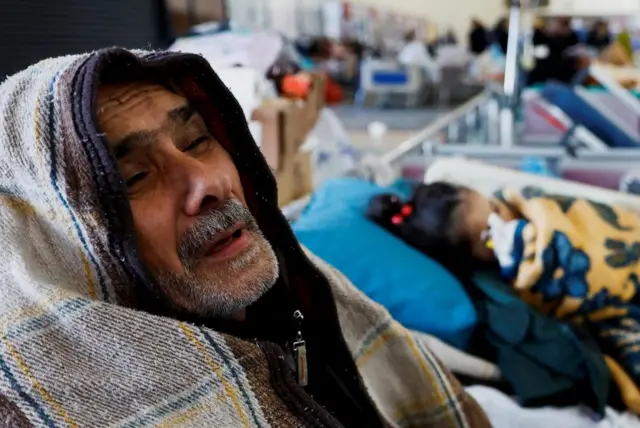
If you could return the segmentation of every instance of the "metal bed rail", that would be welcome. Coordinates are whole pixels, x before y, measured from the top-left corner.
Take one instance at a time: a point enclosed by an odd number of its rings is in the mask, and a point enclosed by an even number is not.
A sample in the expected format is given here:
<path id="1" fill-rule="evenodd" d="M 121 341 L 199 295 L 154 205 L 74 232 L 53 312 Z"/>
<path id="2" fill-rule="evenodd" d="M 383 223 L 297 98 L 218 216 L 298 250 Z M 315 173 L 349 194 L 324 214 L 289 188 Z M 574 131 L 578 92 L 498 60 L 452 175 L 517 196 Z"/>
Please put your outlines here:
<path id="1" fill-rule="evenodd" d="M 401 175 L 400 167 L 419 164 L 425 167 L 438 157 L 469 157 L 495 164 L 506 165 L 516 165 L 526 158 L 535 158 L 544 159 L 561 168 L 566 166 L 599 169 L 615 169 L 634 168 L 640 163 L 640 149 L 611 149 L 585 128 L 578 126 L 573 131 L 573 136 L 588 148 L 574 148 L 570 156 L 566 147 L 559 145 L 526 145 L 518 144 L 511 146 L 500 145 L 500 108 L 495 88 L 488 88 L 475 97 L 432 122 L 414 135 L 382 155 L 374 155 L 366 156 L 356 169 L 347 174 L 376 182 L 383 185 L 388 183 Z M 561 110 L 542 99 L 536 99 L 552 118 L 566 129 L 571 128 L 571 122 Z M 311 199 L 307 195 L 283 208 L 286 218 L 295 219 Z"/>
<path id="2" fill-rule="evenodd" d="M 571 131 L 568 136 L 582 145 L 566 147 L 561 144 L 525 144 L 524 141 L 509 147 L 500 144 L 500 111 L 495 90 L 489 88 L 479 95 L 436 120 L 411 137 L 378 158 L 377 163 L 380 168 L 389 167 L 411 160 L 421 159 L 424 165 L 425 159 L 437 156 L 457 156 L 478 157 L 488 161 L 514 160 L 529 157 L 552 159 L 557 162 L 574 165 L 578 164 L 596 168 L 605 163 L 609 167 L 618 162 L 622 168 L 640 164 L 640 149 L 612 149 L 585 127 L 573 123 L 563 111 L 536 94 L 522 94 L 526 97 L 534 97 L 534 101 L 546 118 L 564 131 Z"/>
<path id="3" fill-rule="evenodd" d="M 603 141 L 582 125 L 577 125 L 558 107 L 545 100 L 541 95 L 531 92 L 525 92 L 522 96 L 524 100 L 531 104 L 535 112 L 541 116 L 549 123 L 556 128 L 561 131 L 567 136 L 574 137 L 588 147 L 595 151 L 601 152 L 608 151 L 610 148 Z"/>
<path id="4" fill-rule="evenodd" d="M 411 137 L 381 156 L 378 163 L 385 165 L 392 165 L 403 159 L 407 154 L 421 150 L 424 143 L 442 142 L 444 136 L 453 141 L 463 141 L 467 138 L 460 138 L 461 131 L 470 128 L 483 128 L 497 139 L 498 107 L 497 101 L 493 97 L 491 91 L 486 90 L 475 97 L 446 114 L 440 117 Z"/>
<path id="5" fill-rule="evenodd" d="M 410 138 L 381 156 L 365 156 L 355 170 L 347 172 L 344 176 L 355 176 L 383 184 L 398 175 L 393 169 L 392 165 L 396 164 L 406 158 L 408 154 L 414 153 L 419 154 L 424 153 L 424 146 L 437 140 L 441 141 L 444 133 L 448 137 L 462 137 L 461 131 L 472 128 L 485 127 L 490 135 L 493 128 L 493 133 L 497 135 L 498 125 L 498 106 L 490 90 L 485 90 L 467 102 L 439 118 Z M 289 221 L 295 220 L 304 209 L 311 199 L 311 195 L 307 195 L 288 204 L 282 208 L 282 212 Z"/>
<path id="6" fill-rule="evenodd" d="M 640 116 L 640 101 L 628 90 L 621 85 L 604 69 L 596 64 L 592 64 L 589 68 L 589 75 L 593 78 L 620 101 L 628 108 L 635 113 Z"/>
<path id="7" fill-rule="evenodd" d="M 516 163 L 526 158 L 539 158 L 561 163 L 564 166 L 580 167 L 598 169 L 613 169 L 638 168 L 640 153 L 637 149 L 619 149 L 600 152 L 585 148 L 576 149 L 575 156 L 569 156 L 565 148 L 561 147 L 532 146 L 526 147 L 520 146 L 507 150 L 499 146 L 492 146 L 473 144 L 426 144 L 422 155 L 414 158 L 406 158 L 409 164 L 413 159 L 423 164 L 441 157 L 467 157 L 485 161 L 489 163 L 502 164 L 507 163 L 511 164 Z"/>

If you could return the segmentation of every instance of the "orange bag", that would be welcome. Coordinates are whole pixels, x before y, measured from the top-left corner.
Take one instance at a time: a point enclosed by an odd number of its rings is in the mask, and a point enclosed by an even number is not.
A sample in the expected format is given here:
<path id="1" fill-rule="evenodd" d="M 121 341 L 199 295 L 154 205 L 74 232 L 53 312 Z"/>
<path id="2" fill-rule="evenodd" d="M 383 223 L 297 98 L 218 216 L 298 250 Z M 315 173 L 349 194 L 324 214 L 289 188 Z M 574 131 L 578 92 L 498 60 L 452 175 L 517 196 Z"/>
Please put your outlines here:
<path id="1" fill-rule="evenodd" d="M 340 85 L 328 78 L 327 79 L 326 83 L 325 96 L 325 100 L 326 104 L 336 104 L 342 102 L 344 98 L 344 94 L 342 89 Z"/>
<path id="2" fill-rule="evenodd" d="M 301 99 L 305 99 L 308 95 L 311 89 L 311 77 L 307 74 L 302 73 L 294 75 L 288 75 L 283 78 L 281 89 L 283 95 L 288 98 Z"/>

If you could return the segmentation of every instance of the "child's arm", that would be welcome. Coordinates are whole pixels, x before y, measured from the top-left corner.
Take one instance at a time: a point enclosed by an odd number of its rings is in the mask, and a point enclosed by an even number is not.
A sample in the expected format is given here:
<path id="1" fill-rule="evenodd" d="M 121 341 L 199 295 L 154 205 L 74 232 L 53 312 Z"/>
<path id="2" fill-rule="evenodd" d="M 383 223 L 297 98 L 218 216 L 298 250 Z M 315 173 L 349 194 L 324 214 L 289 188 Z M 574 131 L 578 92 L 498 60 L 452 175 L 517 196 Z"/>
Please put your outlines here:
<path id="1" fill-rule="evenodd" d="M 513 280 L 517 277 L 518 269 L 523 257 L 524 249 L 523 231 L 528 222 L 522 219 L 506 221 L 501 218 L 498 214 L 492 213 L 488 219 L 489 227 L 487 240 L 485 242 L 487 246 L 493 250 L 500 265 L 503 277 L 508 280 Z"/>

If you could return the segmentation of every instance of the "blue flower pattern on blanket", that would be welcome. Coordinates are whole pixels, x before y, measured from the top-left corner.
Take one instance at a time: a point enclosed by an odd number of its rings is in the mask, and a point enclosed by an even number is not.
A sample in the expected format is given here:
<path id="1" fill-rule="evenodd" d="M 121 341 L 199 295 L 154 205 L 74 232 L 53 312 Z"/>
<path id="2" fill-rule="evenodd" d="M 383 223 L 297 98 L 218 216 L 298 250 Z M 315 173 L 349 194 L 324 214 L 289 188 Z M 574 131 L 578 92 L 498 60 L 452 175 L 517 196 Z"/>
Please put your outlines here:
<path id="1" fill-rule="evenodd" d="M 612 252 L 606 257 L 605 261 L 613 268 L 622 268 L 637 264 L 640 260 L 640 242 L 635 242 L 631 244 L 628 244 L 623 241 L 612 239 L 607 239 L 604 246 Z"/>
<path id="2" fill-rule="evenodd" d="M 588 256 L 584 251 L 574 248 L 566 235 L 560 231 L 555 231 L 549 246 L 545 250 L 542 255 L 544 271 L 537 284 L 533 287 L 533 291 L 537 292 L 542 294 L 546 302 L 556 301 L 564 296 L 568 296 L 578 298 L 586 298 L 588 293 L 588 287 L 586 275 L 590 268 L 590 261 Z M 562 269 L 562 276 L 554 275 L 558 268 Z"/>
<path id="3" fill-rule="evenodd" d="M 526 229 L 521 227 L 515 232 L 524 234 L 515 237 L 525 244 L 526 250 L 514 251 L 514 259 L 518 259 L 518 276 L 513 281 L 523 292 L 522 297 L 535 307 L 550 315 L 570 321 L 581 322 L 590 329 L 602 351 L 617 361 L 636 384 L 630 387 L 628 382 L 615 379 L 619 388 L 627 394 L 637 394 L 640 386 L 640 217 L 637 212 L 619 206 L 603 204 L 586 199 L 550 194 L 536 186 L 520 189 L 504 189 L 496 195 L 496 199 L 510 209 L 515 218 L 526 221 L 535 232 L 535 240 L 527 242 L 524 235 Z"/>
<path id="4" fill-rule="evenodd" d="M 563 195 L 551 194 L 538 187 L 532 186 L 526 186 L 521 191 L 523 198 L 529 200 L 536 198 L 546 198 L 555 201 L 559 206 L 563 213 L 567 213 L 578 199 L 574 197 Z M 613 208 L 609 205 L 589 200 L 584 200 L 588 202 L 601 219 L 615 229 L 622 231 L 628 231 L 632 229 L 619 223 L 618 215 Z M 494 194 L 498 200 L 505 202 L 504 192 L 500 190 Z"/>
<path id="5" fill-rule="evenodd" d="M 609 307 L 610 308 L 616 308 L 625 309 L 626 313 L 626 303 L 622 300 L 620 296 L 612 295 L 608 289 L 603 289 L 582 303 L 578 311 L 578 315 L 586 316 L 598 310 Z M 637 276 L 635 280 L 637 284 Z"/>

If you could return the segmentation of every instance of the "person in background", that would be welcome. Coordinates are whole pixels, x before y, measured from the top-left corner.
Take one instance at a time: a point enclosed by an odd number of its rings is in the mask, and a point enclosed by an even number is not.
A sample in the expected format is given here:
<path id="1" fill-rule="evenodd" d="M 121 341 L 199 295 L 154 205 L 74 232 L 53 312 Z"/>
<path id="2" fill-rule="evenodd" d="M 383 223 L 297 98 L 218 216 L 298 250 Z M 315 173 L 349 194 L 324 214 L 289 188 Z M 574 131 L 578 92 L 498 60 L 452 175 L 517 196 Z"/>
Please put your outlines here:
<path id="1" fill-rule="evenodd" d="M 557 20 L 555 25 L 552 25 L 552 37 L 558 39 L 564 48 L 565 50 L 576 45 L 580 42 L 577 32 L 573 29 L 572 22 L 571 18 L 566 17 L 562 17 Z"/>
<path id="2" fill-rule="evenodd" d="M 509 19 L 503 16 L 498 22 L 494 28 L 493 33 L 493 42 L 497 44 L 501 48 L 502 53 L 506 55 L 507 51 L 509 35 Z"/>
<path id="3" fill-rule="evenodd" d="M 591 29 L 588 33 L 586 43 L 589 47 L 593 48 L 600 52 L 606 48 L 612 43 L 612 39 L 607 22 L 603 20 L 599 20 L 594 23 Z"/>
<path id="4" fill-rule="evenodd" d="M 529 85 L 544 83 L 550 80 L 554 80 L 566 83 L 570 83 L 578 69 L 577 59 L 570 55 L 569 50 L 580 42 L 577 34 L 571 27 L 571 21 L 567 18 L 548 19 L 545 23 L 540 22 L 541 27 L 536 27 L 534 34 L 533 41 L 535 56 L 535 64 L 532 70 L 529 74 L 528 81 Z"/>
<path id="5" fill-rule="evenodd" d="M 398 55 L 398 62 L 405 66 L 416 66 L 423 69 L 428 79 L 433 83 L 440 81 L 440 75 L 438 67 L 435 60 L 429 53 L 423 41 L 418 40 L 416 33 L 413 29 L 405 35 L 405 45 Z"/>
<path id="6" fill-rule="evenodd" d="M 485 27 L 480 20 L 476 19 L 472 19 L 471 24 L 471 30 L 468 37 L 469 51 L 475 55 L 479 55 L 483 53 L 489 46 L 489 38 L 488 33 Z"/>
<path id="7" fill-rule="evenodd" d="M 552 26 L 552 31 L 550 35 L 550 50 L 552 63 L 555 70 L 551 77 L 555 80 L 568 83 L 572 80 L 578 70 L 577 58 L 570 54 L 571 49 L 579 44 L 579 38 L 576 31 L 572 27 L 571 18 L 564 17 L 558 19 L 557 26 Z"/>
<path id="8" fill-rule="evenodd" d="M 306 55 L 315 63 L 322 63 L 326 61 L 330 58 L 331 54 L 331 41 L 323 37 L 319 37 L 312 40 L 308 47 L 306 51 Z"/>
<path id="9" fill-rule="evenodd" d="M 438 56 L 438 50 L 439 46 L 438 45 L 438 41 L 434 39 L 434 40 L 429 41 L 425 44 L 427 51 L 431 57 L 435 60 Z"/>
<path id="10" fill-rule="evenodd" d="M 456 35 L 454 30 L 451 28 L 449 28 L 442 39 L 441 40 L 441 44 L 443 45 L 454 46 L 458 44 L 458 39 Z"/>
<path id="11" fill-rule="evenodd" d="M 348 59 L 349 63 L 351 66 L 351 79 L 350 83 L 353 89 L 353 92 L 356 93 L 359 87 L 360 83 L 360 71 L 363 59 L 364 59 L 366 47 L 363 43 L 360 42 L 356 39 L 349 39 L 344 42 L 345 46 L 350 53 L 350 57 Z"/>
<path id="12" fill-rule="evenodd" d="M 531 42 L 533 53 L 533 59 L 530 71 L 526 76 L 526 80 L 529 85 L 537 84 L 546 81 L 548 72 L 546 65 L 548 61 L 549 53 L 549 39 L 547 29 L 547 21 L 539 17 L 536 17 L 533 24 L 533 30 Z"/>
<path id="13" fill-rule="evenodd" d="M 629 61 L 633 62 L 634 53 L 632 45 L 632 39 L 631 34 L 628 29 L 625 28 L 617 35 L 615 40 L 616 44 L 620 45 Z"/>

